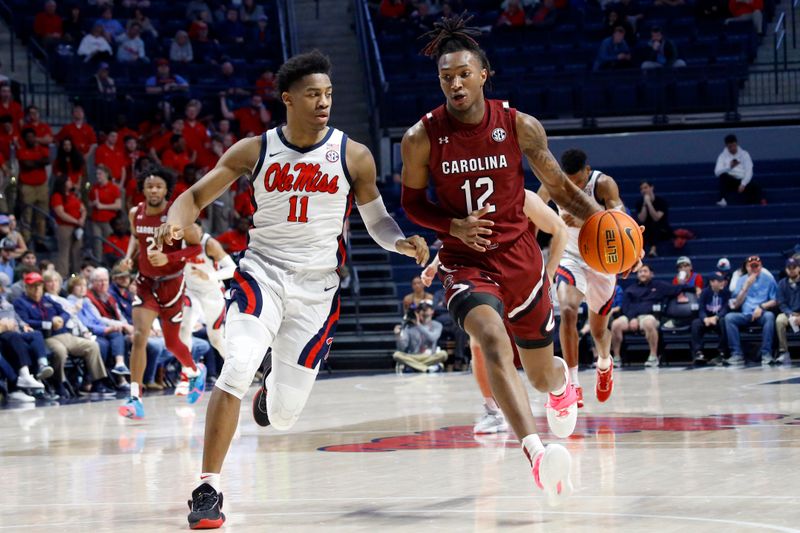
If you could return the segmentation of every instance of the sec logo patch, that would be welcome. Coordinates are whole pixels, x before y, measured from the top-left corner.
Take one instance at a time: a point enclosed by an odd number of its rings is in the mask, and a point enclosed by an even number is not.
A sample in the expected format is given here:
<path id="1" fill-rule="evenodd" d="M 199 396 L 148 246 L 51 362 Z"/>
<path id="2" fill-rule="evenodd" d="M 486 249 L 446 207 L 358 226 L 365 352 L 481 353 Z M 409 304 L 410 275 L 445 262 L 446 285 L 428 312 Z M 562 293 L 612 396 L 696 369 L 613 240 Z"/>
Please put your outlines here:
<path id="1" fill-rule="evenodd" d="M 492 132 L 491 136 L 494 141 L 499 143 L 505 140 L 507 135 L 504 129 L 502 128 L 495 128 Z"/>
<path id="2" fill-rule="evenodd" d="M 330 150 L 326 153 L 326 158 L 328 162 L 334 163 L 340 160 L 340 156 L 338 152 L 339 151 Z"/>

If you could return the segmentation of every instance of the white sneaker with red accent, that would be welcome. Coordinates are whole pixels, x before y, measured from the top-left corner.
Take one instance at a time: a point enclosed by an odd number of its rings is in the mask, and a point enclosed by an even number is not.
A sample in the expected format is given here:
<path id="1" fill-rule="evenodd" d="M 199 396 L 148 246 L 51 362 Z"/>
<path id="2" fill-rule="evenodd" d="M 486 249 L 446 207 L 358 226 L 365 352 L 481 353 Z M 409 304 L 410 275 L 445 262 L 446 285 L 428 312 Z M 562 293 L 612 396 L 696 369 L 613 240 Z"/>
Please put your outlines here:
<path id="1" fill-rule="evenodd" d="M 174 395 L 179 396 L 187 396 L 189 393 L 189 378 L 185 373 L 181 372 L 180 375 L 180 379 L 175 389 Z"/>
<path id="2" fill-rule="evenodd" d="M 566 448 L 558 444 L 549 444 L 533 458 L 533 466 L 532 471 L 536 485 L 546 493 L 549 505 L 557 505 L 573 493 L 573 486 L 570 479 L 571 465 L 571 455 Z"/>
<path id="3" fill-rule="evenodd" d="M 551 432 L 559 438 L 565 438 L 570 436 L 574 431 L 577 422 L 578 406 L 578 395 L 574 386 L 571 381 L 567 364 L 563 359 L 557 358 L 564 365 L 566 384 L 566 390 L 562 395 L 558 396 L 553 395 L 552 393 L 548 394 L 548 400 L 545 405 L 548 423 Z"/>

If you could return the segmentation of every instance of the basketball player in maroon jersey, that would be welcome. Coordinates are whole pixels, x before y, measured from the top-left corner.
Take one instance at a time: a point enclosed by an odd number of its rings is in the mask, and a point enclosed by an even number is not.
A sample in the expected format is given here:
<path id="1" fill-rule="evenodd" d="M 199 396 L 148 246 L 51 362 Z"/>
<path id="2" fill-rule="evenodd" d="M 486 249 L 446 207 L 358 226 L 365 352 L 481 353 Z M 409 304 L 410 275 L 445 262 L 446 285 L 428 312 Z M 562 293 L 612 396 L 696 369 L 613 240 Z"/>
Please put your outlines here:
<path id="1" fill-rule="evenodd" d="M 439 275 L 446 291 L 446 301 L 451 315 L 482 347 L 493 393 L 531 464 L 536 484 L 546 492 L 551 503 L 571 493 L 571 457 L 565 447 L 553 443 L 544 448 L 537 432 L 526 389 L 514 366 L 512 345 L 504 323 L 508 323 L 528 378 L 537 390 L 549 393 L 546 410 L 551 432 L 562 438 L 573 432 L 577 416 L 577 395 L 564 360 L 553 356 L 552 333 L 555 321 L 543 259 L 530 224 L 523 211 L 525 193 L 522 159 L 525 155 L 539 180 L 545 185 L 553 198 L 575 217 L 584 220 L 601 208 L 567 179 L 548 148 L 545 130 L 535 118 L 516 111 L 505 102 L 484 99 L 483 88 L 491 70 L 487 57 L 472 36 L 481 32 L 467 26 L 464 17 L 454 17 L 437 22 L 423 53 L 435 59 L 446 103 L 429 113 L 407 131 L 402 141 L 403 177 L 402 204 L 409 218 L 419 225 L 436 230 L 442 242 Z M 430 178 L 439 202 L 435 205 L 426 195 Z"/>
<path id="2" fill-rule="evenodd" d="M 134 256 L 138 255 L 138 293 L 133 303 L 134 334 L 130 365 L 132 381 L 130 399 L 117 410 L 121 416 L 134 419 L 144 418 L 144 410 L 140 398 L 140 394 L 146 362 L 146 345 L 155 318 L 159 318 L 167 349 L 178 358 L 182 365 L 182 373 L 189 381 L 188 403 L 196 403 L 205 389 L 206 370 L 203 364 L 195 365 L 189 347 L 182 342 L 179 336 L 184 298 L 183 268 L 185 260 L 200 254 L 200 233 L 192 229 L 185 231 L 184 238 L 188 246 L 183 249 L 181 240 L 158 246 L 155 240 L 155 231 L 165 222 L 169 205 L 168 198 L 174 183 L 171 175 L 158 169 L 151 169 L 139 176 L 139 190 L 145 195 L 145 201 L 130 209 L 129 218 L 132 235 L 127 253 L 121 262 L 123 268 L 132 269 Z"/>

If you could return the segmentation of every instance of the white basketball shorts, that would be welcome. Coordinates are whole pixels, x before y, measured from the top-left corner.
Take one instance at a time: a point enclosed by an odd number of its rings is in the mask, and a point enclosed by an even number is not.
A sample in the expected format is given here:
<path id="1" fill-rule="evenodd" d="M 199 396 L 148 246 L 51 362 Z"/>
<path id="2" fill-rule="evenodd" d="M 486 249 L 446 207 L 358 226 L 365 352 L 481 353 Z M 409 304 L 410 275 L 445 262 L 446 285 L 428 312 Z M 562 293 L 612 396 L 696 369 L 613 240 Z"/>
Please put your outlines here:
<path id="1" fill-rule="evenodd" d="M 616 283 L 616 276 L 597 272 L 586 264 L 581 258 L 577 258 L 569 253 L 564 253 L 557 269 L 556 280 L 557 285 L 563 283 L 574 286 L 583 294 L 590 310 L 602 316 L 608 315 L 612 307 Z"/>

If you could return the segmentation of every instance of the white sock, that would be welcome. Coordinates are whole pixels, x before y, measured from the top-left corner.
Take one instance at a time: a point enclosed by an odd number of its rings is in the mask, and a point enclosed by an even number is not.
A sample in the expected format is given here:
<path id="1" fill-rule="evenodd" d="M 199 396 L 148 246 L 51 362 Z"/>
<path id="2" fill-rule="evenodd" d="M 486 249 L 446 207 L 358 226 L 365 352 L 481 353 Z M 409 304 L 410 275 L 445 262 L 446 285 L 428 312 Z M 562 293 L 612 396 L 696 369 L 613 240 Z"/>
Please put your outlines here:
<path id="1" fill-rule="evenodd" d="M 186 375 L 186 377 L 190 379 L 198 376 L 199 374 L 199 369 L 195 368 L 195 369 L 186 366 L 182 366 L 181 372 Z"/>
<path id="2" fill-rule="evenodd" d="M 597 364 L 597 368 L 602 371 L 607 370 L 611 365 L 612 360 L 610 356 L 606 357 L 598 357 Z"/>
<path id="3" fill-rule="evenodd" d="M 139 399 L 140 398 L 140 394 L 139 385 L 137 382 L 133 381 L 130 384 L 130 397 L 133 398 Z"/>
<path id="4" fill-rule="evenodd" d="M 494 413 L 500 410 L 500 409 L 493 397 L 486 397 L 488 398 L 484 398 L 485 406 L 487 410 L 488 411 Z"/>
<path id="5" fill-rule="evenodd" d="M 544 446 L 541 441 L 537 434 L 530 434 L 522 439 L 521 443 L 523 450 L 528 457 L 531 464 L 533 464 L 533 460 L 537 453 L 544 450 Z"/>
<path id="6" fill-rule="evenodd" d="M 201 483 L 205 483 L 211 486 L 215 491 L 220 492 L 220 473 L 201 473 L 200 477 Z"/>
<path id="7" fill-rule="evenodd" d="M 550 394 L 557 396 L 563 395 L 566 391 L 567 382 L 565 378 L 565 381 L 563 385 L 554 390 L 550 391 Z M 566 362 L 562 359 L 555 357 L 554 358 L 560 368 L 562 364 L 566 369 Z"/>
<path id="8" fill-rule="evenodd" d="M 572 383 L 576 388 L 580 386 L 579 384 L 578 373 L 578 367 L 576 366 L 574 367 L 570 367 L 569 369 L 571 381 Z"/>
<path id="9" fill-rule="evenodd" d="M 19 370 L 19 376 L 22 377 L 30 377 L 31 375 L 28 366 L 21 366 Z"/>

